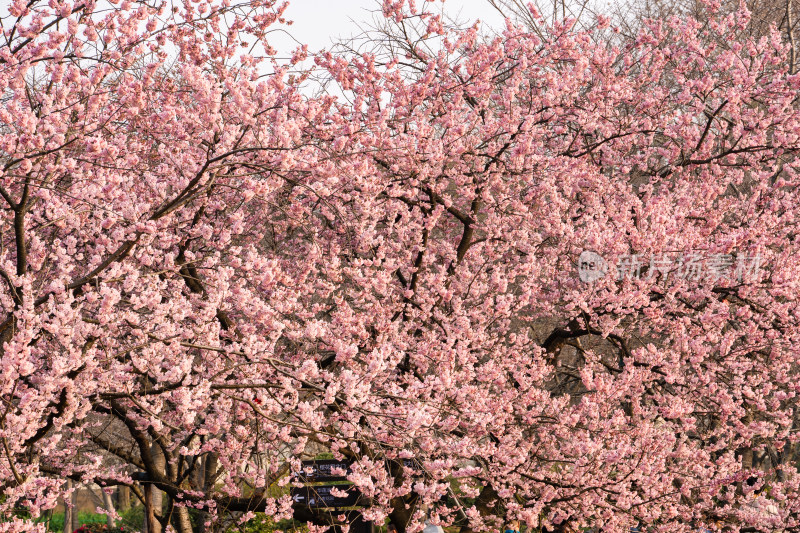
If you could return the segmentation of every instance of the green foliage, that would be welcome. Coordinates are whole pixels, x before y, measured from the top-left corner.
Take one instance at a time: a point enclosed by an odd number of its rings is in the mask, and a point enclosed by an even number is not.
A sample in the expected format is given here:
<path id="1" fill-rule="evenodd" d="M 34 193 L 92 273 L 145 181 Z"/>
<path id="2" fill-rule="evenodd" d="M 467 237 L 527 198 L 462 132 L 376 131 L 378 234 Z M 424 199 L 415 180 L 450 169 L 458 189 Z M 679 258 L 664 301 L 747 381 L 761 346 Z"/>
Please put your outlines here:
<path id="1" fill-rule="evenodd" d="M 144 524 L 144 507 L 140 505 L 138 506 L 132 507 L 123 511 L 118 511 L 120 518 L 117 524 L 124 526 L 125 530 L 142 531 Z"/>
<path id="2" fill-rule="evenodd" d="M 107 521 L 106 515 L 89 512 L 78 512 L 78 520 L 79 526 L 83 525 L 100 524 L 105 525 Z M 48 517 L 43 517 L 39 522 L 46 522 L 48 526 L 49 531 L 59 532 L 63 531 L 65 514 L 61 512 L 59 513 L 54 513 Z"/>

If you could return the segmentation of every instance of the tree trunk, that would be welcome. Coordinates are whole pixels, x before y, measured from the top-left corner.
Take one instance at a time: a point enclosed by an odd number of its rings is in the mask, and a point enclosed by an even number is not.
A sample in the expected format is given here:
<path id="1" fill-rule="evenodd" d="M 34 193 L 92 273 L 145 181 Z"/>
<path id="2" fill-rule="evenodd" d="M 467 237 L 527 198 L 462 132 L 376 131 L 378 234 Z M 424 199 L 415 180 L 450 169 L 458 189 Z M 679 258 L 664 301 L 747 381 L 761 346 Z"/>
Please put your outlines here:
<path id="1" fill-rule="evenodd" d="M 203 481 L 203 487 L 206 497 L 210 496 L 213 490 L 217 476 L 217 468 L 218 466 L 216 454 L 211 453 L 204 458 Z M 199 517 L 199 533 L 210 533 L 211 528 L 206 526 L 206 521 L 210 519 L 208 513 L 202 512 Z"/>
<path id="2" fill-rule="evenodd" d="M 175 513 L 175 527 L 178 533 L 193 533 L 193 530 L 188 509 L 184 507 L 175 507 L 174 511 Z"/>
<path id="3" fill-rule="evenodd" d="M 152 485 L 148 484 L 144 487 L 145 502 L 144 503 L 144 510 L 143 533 L 160 533 L 160 524 L 156 518 L 155 510 L 154 493 L 156 490 Z"/>
<path id="4" fill-rule="evenodd" d="M 101 490 L 103 501 L 104 506 L 107 512 L 107 525 L 109 529 L 113 529 L 115 525 L 113 516 L 114 512 L 114 508 L 111 496 L 109 493 L 104 490 Z"/>
<path id="5" fill-rule="evenodd" d="M 72 494 L 69 495 L 70 500 L 69 503 L 65 497 L 64 500 L 64 516 L 63 533 L 72 533 L 73 529 L 72 530 L 73 515 L 75 511 L 72 506 L 74 499 Z M 67 490 L 73 489 L 73 480 L 67 480 L 66 487 L 67 485 Z"/>
<path id="6" fill-rule="evenodd" d="M 72 495 L 71 499 L 73 507 L 72 520 L 72 531 L 79 529 L 82 525 L 80 521 L 78 505 L 78 498 L 81 488 L 80 484 L 76 484 L 75 489 Z"/>
<path id="7" fill-rule="evenodd" d="M 117 511 L 124 511 L 128 510 L 131 506 L 130 491 L 130 487 L 121 485 L 117 489 Z"/>
<path id="8" fill-rule="evenodd" d="M 162 525 L 159 519 L 162 515 L 163 503 L 163 492 L 150 483 L 144 483 L 145 500 L 144 525 L 144 533 L 162 533 Z M 151 453 L 154 459 L 156 470 L 163 474 L 165 467 L 165 458 L 163 453 L 159 446 L 154 443 L 151 448 Z"/>

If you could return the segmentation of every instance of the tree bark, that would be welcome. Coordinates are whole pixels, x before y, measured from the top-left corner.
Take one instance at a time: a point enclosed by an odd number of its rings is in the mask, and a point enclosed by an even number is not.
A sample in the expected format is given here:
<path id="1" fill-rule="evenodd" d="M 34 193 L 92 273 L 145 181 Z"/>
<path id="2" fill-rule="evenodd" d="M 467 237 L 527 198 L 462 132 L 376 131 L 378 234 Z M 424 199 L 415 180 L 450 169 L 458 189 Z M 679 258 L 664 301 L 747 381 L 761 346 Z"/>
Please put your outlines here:
<path id="1" fill-rule="evenodd" d="M 163 492 L 150 483 L 144 485 L 145 500 L 144 527 L 144 533 L 162 533 L 162 525 L 159 519 L 162 515 L 163 501 Z M 163 474 L 165 467 L 165 458 L 163 452 L 155 442 L 151 447 L 151 453 L 153 457 L 155 470 Z"/>
<path id="2" fill-rule="evenodd" d="M 186 507 L 177 507 L 174 509 L 175 515 L 175 527 L 178 533 L 193 533 L 193 530 L 188 510 Z"/>
<path id="3" fill-rule="evenodd" d="M 72 531 L 74 531 L 81 527 L 78 505 L 78 497 L 80 490 L 80 485 L 77 485 L 71 497 L 72 507 L 72 516 L 71 523 Z"/>
<path id="4" fill-rule="evenodd" d="M 123 511 L 128 510 L 131 506 L 130 492 L 130 488 L 122 485 L 117 488 L 117 511 Z"/>
<path id="5" fill-rule="evenodd" d="M 210 495 L 216 482 L 218 463 L 216 454 L 209 454 L 204 458 L 203 481 L 204 492 L 206 495 Z M 200 514 L 199 521 L 199 533 L 210 533 L 211 528 L 206 526 L 206 522 L 209 518 L 208 513 L 204 512 Z"/>
<path id="6" fill-rule="evenodd" d="M 114 529 L 115 523 L 113 516 L 115 510 L 114 507 L 111 496 L 109 493 L 104 490 L 101 490 L 103 500 L 104 508 L 108 511 L 107 515 L 107 525 L 109 529 Z"/>
<path id="7" fill-rule="evenodd" d="M 72 506 L 74 499 L 74 493 L 70 494 L 70 499 L 69 503 L 65 498 L 64 501 L 64 516 L 63 533 L 72 533 L 72 526 L 74 510 Z M 73 481 L 68 479 L 67 482 L 67 490 L 73 489 Z"/>

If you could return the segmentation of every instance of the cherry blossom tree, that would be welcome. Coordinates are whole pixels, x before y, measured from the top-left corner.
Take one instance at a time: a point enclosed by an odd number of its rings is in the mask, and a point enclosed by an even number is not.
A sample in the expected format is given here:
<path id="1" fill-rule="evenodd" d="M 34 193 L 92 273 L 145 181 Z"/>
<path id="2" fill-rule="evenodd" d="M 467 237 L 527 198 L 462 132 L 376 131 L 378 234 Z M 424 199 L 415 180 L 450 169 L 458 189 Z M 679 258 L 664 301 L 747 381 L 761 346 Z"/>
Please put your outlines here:
<path id="1" fill-rule="evenodd" d="M 264 35 L 286 8 L 271 1 L 167 4 L 163 2 L 19 2 L 11 3 L 3 20 L 2 71 L 2 194 L 4 202 L 2 245 L 2 423 L 3 460 L 1 468 L 3 529 L 24 530 L 34 527 L 12 513 L 26 509 L 32 519 L 55 504 L 67 478 L 104 485 L 133 482 L 131 475 L 138 469 L 169 496 L 168 522 L 174 509 L 176 527 L 187 528 L 186 501 L 211 512 L 215 501 L 204 497 L 203 487 L 233 486 L 264 435 L 242 440 L 249 400 L 236 396 L 250 374 L 266 387 L 258 371 L 292 376 L 274 360 L 256 356 L 282 338 L 272 321 L 292 308 L 291 298 L 281 296 L 281 282 L 302 283 L 303 264 L 292 261 L 282 273 L 281 258 L 268 252 L 282 243 L 278 225 L 250 217 L 273 210 L 293 216 L 273 203 L 291 186 L 295 158 L 310 166 L 314 156 L 302 154 L 301 130 L 324 111 L 324 102 L 309 104 L 288 83 L 284 66 L 265 76 L 270 49 Z M 240 300 L 257 321 L 239 325 L 227 301 L 243 290 L 265 291 L 284 304 L 272 307 Z M 151 532 L 159 529 L 152 485 L 143 493 Z M 202 466 L 207 475 L 191 478 L 201 488 L 188 496 L 178 497 L 192 485 L 186 480 Z M 270 451 L 258 445 L 259 458 Z"/>
<path id="2" fill-rule="evenodd" d="M 796 453 L 791 316 L 776 311 L 790 305 L 784 284 L 791 284 L 793 231 L 788 220 L 796 139 L 795 77 L 789 73 L 779 33 L 751 40 L 746 10 L 725 14 L 708 4 L 703 21 L 687 17 L 649 23 L 625 49 L 613 49 L 571 29 L 569 21 L 549 28 L 545 40 L 512 25 L 493 42 L 480 41 L 477 31 L 450 32 L 439 18 L 397 8 L 394 50 L 405 51 L 378 74 L 375 57 L 352 58 L 350 67 L 332 54 L 324 61 L 354 97 L 347 124 L 363 124 L 358 148 L 374 168 L 382 207 L 360 235 L 375 235 L 372 245 L 381 263 L 394 265 L 406 307 L 391 316 L 411 327 L 402 343 L 401 370 L 412 375 L 405 391 L 422 379 L 428 399 L 428 443 L 416 429 L 415 441 L 424 448 L 444 447 L 437 459 L 474 483 L 474 508 L 462 509 L 455 493 L 441 511 L 458 520 L 484 514 L 512 513 L 530 523 L 563 530 L 596 524 L 620 532 L 639 522 L 671 531 L 699 527 L 776 528 L 763 517 L 744 516 L 751 489 L 740 482 L 751 475 L 781 506 L 777 523 L 796 527 Z M 628 280 L 609 276 L 592 286 L 580 285 L 573 268 L 578 254 L 586 249 L 604 252 L 613 268 L 628 256 Z M 707 272 L 691 271 L 691 257 L 702 252 Z M 647 260 L 633 277 L 631 261 Z M 362 213 L 362 198 L 346 211 Z M 429 501 L 452 490 L 441 485 Z M 672 274 L 658 270 L 672 259 Z M 390 239 L 372 228 L 391 230 Z M 401 519 L 402 504 L 392 510 Z"/>
<path id="3" fill-rule="evenodd" d="M 563 533 L 587 527 L 623 532 L 640 523 L 658 531 L 799 529 L 799 512 L 796 222 L 799 76 L 790 73 L 780 31 L 756 39 L 747 32 L 748 11 L 720 12 L 709 2 L 702 14 L 647 22 L 635 37 L 614 47 L 566 20 L 540 21 L 535 30 L 511 22 L 494 37 L 449 26 L 424 3 L 385 1 L 382 12 L 392 39 L 364 54 L 326 52 L 315 59 L 344 97 L 303 95 L 287 68 L 269 60 L 268 33 L 287 7 L 270 1 L 95 4 L 93 2 L 14 2 L 3 20 L 0 194 L 5 202 L 0 247 L 2 321 L 0 511 L 3 531 L 41 530 L 34 520 L 66 491 L 66 480 L 130 486 L 146 505 L 148 530 L 191 531 L 190 507 L 211 527 L 222 518 L 246 522 L 254 513 L 319 520 L 292 506 L 287 488 L 301 460 L 323 451 L 354 462 L 348 477 L 363 493 L 366 519 L 393 521 L 401 532 L 418 530 L 425 519 L 483 532 L 508 519 Z M 610 271 L 590 284 L 580 280 L 576 265 L 584 250 L 602 255 Z M 754 490 L 770 505 L 755 505 Z M 156 493 L 167 496 L 163 515 Z"/>

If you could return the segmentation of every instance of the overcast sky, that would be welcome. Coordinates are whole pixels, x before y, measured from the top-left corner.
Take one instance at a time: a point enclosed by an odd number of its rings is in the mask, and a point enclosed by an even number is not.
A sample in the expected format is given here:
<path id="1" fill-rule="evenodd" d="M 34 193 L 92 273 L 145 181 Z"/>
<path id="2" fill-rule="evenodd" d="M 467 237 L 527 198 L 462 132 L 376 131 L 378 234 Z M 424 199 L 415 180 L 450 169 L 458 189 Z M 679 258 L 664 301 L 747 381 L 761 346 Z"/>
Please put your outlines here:
<path id="1" fill-rule="evenodd" d="M 333 39 L 350 36 L 359 33 L 356 23 L 372 20 L 370 11 L 374 11 L 379 5 L 378 0 L 289 0 L 290 4 L 285 16 L 294 22 L 288 29 L 294 38 L 309 46 L 309 51 L 317 51 L 330 45 Z M 445 11 L 450 15 L 458 15 L 459 20 L 471 20 L 478 19 L 496 26 L 500 21 L 499 15 L 483 0 L 445 0 Z M 271 44 L 278 49 L 280 55 L 287 55 L 297 44 L 285 35 L 273 34 L 270 39 Z M 422 2 L 418 0 L 418 7 Z"/>

